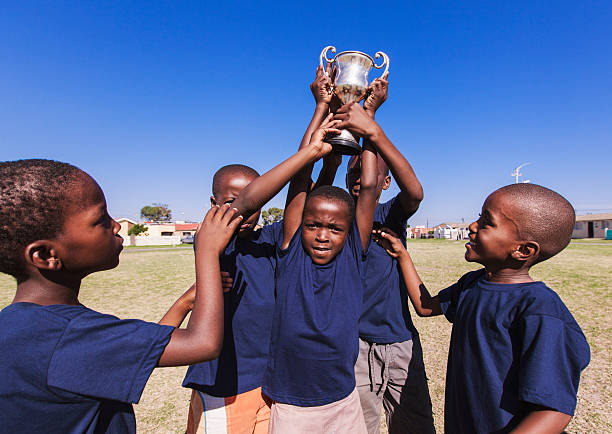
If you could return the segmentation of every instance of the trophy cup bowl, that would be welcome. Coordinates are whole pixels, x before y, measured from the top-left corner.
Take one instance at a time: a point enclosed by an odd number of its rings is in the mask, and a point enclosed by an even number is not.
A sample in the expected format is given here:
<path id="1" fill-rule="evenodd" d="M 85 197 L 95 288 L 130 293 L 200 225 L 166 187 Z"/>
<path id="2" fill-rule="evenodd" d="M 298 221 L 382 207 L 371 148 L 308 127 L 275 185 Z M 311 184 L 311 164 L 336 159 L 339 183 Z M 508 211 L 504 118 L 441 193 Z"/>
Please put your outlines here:
<path id="1" fill-rule="evenodd" d="M 356 51 L 345 51 L 338 54 L 332 59 L 327 58 L 327 51 L 335 53 L 337 49 L 333 46 L 327 46 L 322 51 L 320 55 L 320 64 L 324 71 L 324 64 L 331 63 L 335 64 L 336 71 L 333 88 L 333 92 L 339 99 L 343 105 L 352 102 L 358 103 L 367 96 L 368 82 L 368 75 L 372 67 L 379 69 L 386 65 L 383 75 L 388 72 L 389 65 L 389 57 L 384 53 L 379 51 L 375 54 L 375 58 L 383 57 L 383 61 L 380 65 L 376 65 L 374 60 L 368 55 L 362 52 Z M 325 141 L 333 145 L 335 152 L 347 155 L 356 155 L 361 153 L 361 148 L 357 139 L 347 130 L 342 130 L 341 134 L 337 136 L 327 138 Z"/>

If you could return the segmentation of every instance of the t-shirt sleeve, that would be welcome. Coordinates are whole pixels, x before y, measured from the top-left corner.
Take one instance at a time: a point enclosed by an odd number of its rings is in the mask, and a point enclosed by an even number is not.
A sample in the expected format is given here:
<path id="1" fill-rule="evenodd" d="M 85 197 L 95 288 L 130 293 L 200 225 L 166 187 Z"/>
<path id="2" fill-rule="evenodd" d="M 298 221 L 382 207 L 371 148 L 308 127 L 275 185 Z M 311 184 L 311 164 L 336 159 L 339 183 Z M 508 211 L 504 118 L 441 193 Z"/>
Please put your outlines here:
<path id="1" fill-rule="evenodd" d="M 82 395 L 131 403 L 138 402 L 147 381 L 169 341 L 174 328 L 138 320 L 121 320 L 113 316 L 90 311 L 82 314 L 71 320 L 54 350 L 48 370 L 47 385 Z"/>
<path id="2" fill-rule="evenodd" d="M 578 327 L 567 323 L 557 317 L 544 315 L 529 315 L 521 319 L 522 339 L 519 373 L 519 399 L 526 402 L 551 408 L 555 410 L 573 416 L 576 405 L 576 398 L 580 377 L 580 373 L 587 365 L 590 359 L 590 352 L 588 344 L 584 336 Z"/>
<path id="3" fill-rule="evenodd" d="M 463 276 L 454 284 L 444 289 L 437 294 L 442 311 L 448 321 L 452 323 L 455 321 L 456 314 L 461 293 L 468 288 L 479 278 L 484 274 L 484 269 L 474 271 L 467 273 Z"/>
<path id="4" fill-rule="evenodd" d="M 404 210 L 398 194 L 389 201 L 379 205 L 376 209 L 374 219 L 374 227 L 386 227 L 394 231 L 400 236 L 406 231 L 408 216 Z"/>

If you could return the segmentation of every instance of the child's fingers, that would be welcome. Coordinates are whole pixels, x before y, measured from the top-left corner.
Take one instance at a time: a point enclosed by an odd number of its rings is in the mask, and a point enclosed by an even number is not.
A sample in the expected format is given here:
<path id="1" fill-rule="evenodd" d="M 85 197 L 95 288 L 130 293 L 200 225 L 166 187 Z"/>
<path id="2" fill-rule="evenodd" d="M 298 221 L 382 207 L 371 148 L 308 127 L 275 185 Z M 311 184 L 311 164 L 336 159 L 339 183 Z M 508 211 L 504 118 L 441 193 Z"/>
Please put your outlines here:
<path id="1" fill-rule="evenodd" d="M 354 103 L 355 105 L 355 102 L 351 102 L 349 103 L 344 105 L 339 108 L 336 113 L 336 117 L 339 114 L 343 114 L 348 112 L 351 108 Z"/>
<path id="2" fill-rule="evenodd" d="M 328 77 L 329 75 L 330 77 L 331 71 L 332 63 L 328 62 L 325 62 L 327 63 L 326 66 L 325 71 Z"/>
<path id="3" fill-rule="evenodd" d="M 232 207 L 233 208 L 228 208 L 225 212 L 222 217 L 221 222 L 224 226 L 227 226 L 237 213 L 238 211 L 237 209 Z"/>
<path id="4" fill-rule="evenodd" d="M 228 227 L 231 231 L 231 233 L 234 233 L 235 231 L 241 223 L 243 219 L 243 217 L 242 215 L 238 215 L 229 222 Z"/>
<path id="5" fill-rule="evenodd" d="M 336 135 L 341 134 L 341 130 L 340 130 L 336 128 L 328 128 L 324 130 L 325 135 L 331 134 L 332 135 Z"/>
<path id="6" fill-rule="evenodd" d="M 219 205 L 213 205 L 208 211 L 203 220 L 201 224 L 200 222 L 200 228 L 204 223 L 208 223 L 213 220 L 216 214 L 219 209 Z"/>
<path id="7" fill-rule="evenodd" d="M 222 219 L 226 212 L 230 207 L 230 205 L 228 204 L 223 204 L 217 211 L 215 215 L 214 216 L 214 221 L 217 225 L 218 224 L 222 221 Z"/>
<path id="8" fill-rule="evenodd" d="M 322 63 L 321 65 L 320 63 L 317 67 L 315 75 L 317 77 L 321 76 L 323 69 Z"/>
<path id="9" fill-rule="evenodd" d="M 381 77 L 383 80 L 388 80 L 389 73 L 388 71 L 384 73 Z"/>

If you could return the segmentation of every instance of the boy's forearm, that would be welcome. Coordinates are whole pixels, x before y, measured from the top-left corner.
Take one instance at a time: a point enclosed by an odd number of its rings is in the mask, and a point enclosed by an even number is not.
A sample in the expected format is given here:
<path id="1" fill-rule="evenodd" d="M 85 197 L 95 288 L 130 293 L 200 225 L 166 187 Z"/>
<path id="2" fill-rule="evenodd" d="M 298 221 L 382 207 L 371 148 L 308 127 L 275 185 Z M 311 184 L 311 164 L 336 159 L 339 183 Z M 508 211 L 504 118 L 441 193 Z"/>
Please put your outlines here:
<path id="1" fill-rule="evenodd" d="M 295 154 L 277 166 L 252 181 L 240 194 L 232 204 L 238 211 L 238 214 L 246 218 L 258 210 L 277 194 L 301 169 L 317 160 L 316 152 L 308 147 L 301 149 Z"/>
<path id="2" fill-rule="evenodd" d="M 175 301 L 175 302 L 167 312 L 161 319 L 157 324 L 163 325 L 167 325 L 175 327 L 179 327 L 193 307 L 192 303 L 185 298 L 185 293 Z M 188 292 L 195 287 L 195 284 L 187 291 Z"/>
<path id="3" fill-rule="evenodd" d="M 563 413 L 552 410 L 537 410 L 529 413 L 520 423 L 516 428 L 511 431 L 512 434 L 553 434 L 562 433 L 571 420 L 571 416 Z"/>
<path id="4" fill-rule="evenodd" d="M 219 258 L 217 254 L 206 250 L 200 251 L 196 250 L 196 292 L 194 306 L 186 329 L 176 329 L 159 361 L 158 366 L 177 366 L 196 363 L 218 357 L 221 350 L 223 338 L 223 299 L 220 273 Z"/>
<path id="5" fill-rule="evenodd" d="M 371 141 L 388 166 L 401 191 L 399 199 L 405 212 L 409 216 L 415 213 L 423 199 L 423 189 L 412 167 L 405 157 L 401 154 L 385 134 L 382 129 L 378 129 L 370 138 Z"/>
<path id="6" fill-rule="evenodd" d="M 373 148 L 364 142 L 361 158 L 360 191 L 356 206 L 356 217 L 362 245 L 365 250 L 370 239 L 373 224 L 374 212 L 376 206 L 377 186 L 377 154 Z"/>
<path id="7" fill-rule="evenodd" d="M 308 126 L 300 143 L 299 149 L 306 147 L 310 142 L 312 135 L 319 127 L 327 115 L 329 111 L 329 106 L 324 103 L 318 103 L 315 108 L 313 116 Z"/>
<path id="8" fill-rule="evenodd" d="M 398 261 L 409 297 L 418 316 L 425 317 L 440 315 L 442 312 L 438 298 L 431 296 L 419 276 L 410 256 L 406 250 L 398 259 Z"/>
<path id="9" fill-rule="evenodd" d="M 283 217 L 283 238 L 282 247 L 286 248 L 290 240 L 300 224 L 306 196 L 313 185 L 312 179 L 311 179 L 315 158 L 296 172 L 290 181 L 285 204 L 285 209 Z M 298 152 L 303 152 L 309 145 L 313 134 L 321 125 L 323 121 L 328 114 L 329 108 L 328 104 L 324 103 L 320 103 L 316 105 L 315 111 L 300 144 Z"/>

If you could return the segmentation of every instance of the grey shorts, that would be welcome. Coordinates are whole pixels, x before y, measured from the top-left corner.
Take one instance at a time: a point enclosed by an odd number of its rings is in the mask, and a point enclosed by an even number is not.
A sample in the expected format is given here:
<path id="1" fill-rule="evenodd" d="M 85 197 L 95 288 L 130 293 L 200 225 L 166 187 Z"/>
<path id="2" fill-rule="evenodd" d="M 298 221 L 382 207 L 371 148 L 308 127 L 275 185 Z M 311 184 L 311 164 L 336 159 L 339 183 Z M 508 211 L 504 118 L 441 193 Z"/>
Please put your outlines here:
<path id="1" fill-rule="evenodd" d="M 384 406 L 389 434 L 402 433 L 435 433 L 431 403 L 423 361 L 421 345 L 418 335 L 414 335 L 412 340 L 389 344 L 380 344 L 370 343 L 360 339 L 358 360 L 355 366 L 356 382 L 367 428 L 369 434 L 378 434 L 381 410 Z"/>

